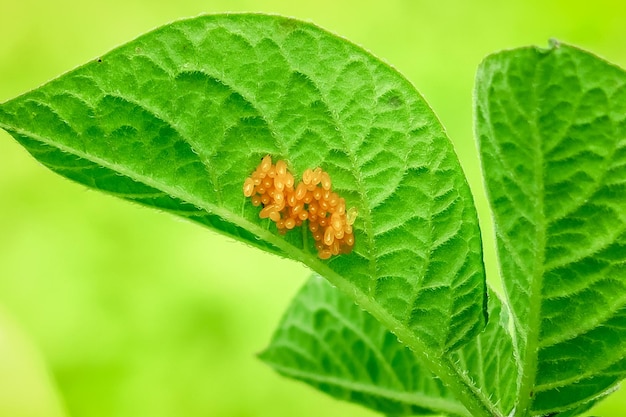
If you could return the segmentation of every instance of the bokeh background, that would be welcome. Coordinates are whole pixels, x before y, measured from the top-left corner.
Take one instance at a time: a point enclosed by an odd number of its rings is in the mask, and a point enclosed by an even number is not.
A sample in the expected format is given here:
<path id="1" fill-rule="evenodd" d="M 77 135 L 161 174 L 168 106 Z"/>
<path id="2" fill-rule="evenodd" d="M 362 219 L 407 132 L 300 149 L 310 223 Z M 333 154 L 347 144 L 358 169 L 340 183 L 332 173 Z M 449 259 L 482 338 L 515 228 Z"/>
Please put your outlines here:
<path id="1" fill-rule="evenodd" d="M 280 377 L 254 357 L 268 341 L 280 315 L 308 274 L 303 266 L 262 253 L 184 221 L 89 190 L 52 174 L 33 160 L 8 134 L 0 131 L 0 416 L 22 417 L 259 416 L 317 416 L 372 417 L 376 414 L 357 406 L 336 401 L 304 385 Z M 171 20 L 207 13 L 246 11 L 277 13 L 310 21 L 354 41 L 397 68 L 422 92 L 447 128 L 475 193 L 484 232 L 488 270 L 493 278 L 495 271 L 492 235 L 472 132 L 472 95 L 475 70 L 483 57 L 494 51 L 531 44 L 546 45 L 550 37 L 586 48 L 625 68 L 626 64 L 626 2 L 605 0 L 583 1 L 419 0 L 282 2 L 278 1 L 112 0 L 105 2 L 22 0 L 0 0 L 0 102 L 5 101 Z M 590 414 L 617 417 L 626 412 L 626 394 L 618 391 Z"/>

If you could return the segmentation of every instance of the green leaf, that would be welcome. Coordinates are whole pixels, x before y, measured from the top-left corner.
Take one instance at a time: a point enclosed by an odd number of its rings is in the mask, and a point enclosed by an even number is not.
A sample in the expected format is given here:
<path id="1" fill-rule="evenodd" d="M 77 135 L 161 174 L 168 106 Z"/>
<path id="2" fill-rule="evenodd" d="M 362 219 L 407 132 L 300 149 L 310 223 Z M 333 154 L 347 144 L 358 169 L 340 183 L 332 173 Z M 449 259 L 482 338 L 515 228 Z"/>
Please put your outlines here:
<path id="1" fill-rule="evenodd" d="M 500 264 L 516 335 L 515 343 L 521 376 L 517 397 L 517 415 L 546 414 L 580 406 L 613 387 L 626 376 L 626 106 L 626 72 L 590 54 L 566 45 L 554 44 L 550 49 L 526 48 L 500 53 L 487 58 L 480 67 L 477 78 L 477 131 L 489 197 L 494 215 Z"/>
<path id="2" fill-rule="evenodd" d="M 214 15 L 180 21 L 151 32 L 27 94 L 0 105 L 0 125 L 48 168 L 85 185 L 195 220 L 229 236 L 304 263 L 339 287 L 411 346 L 447 384 L 459 384 L 451 365 L 438 360 L 444 353 L 463 345 L 485 326 L 485 286 L 478 224 L 470 192 L 450 142 L 434 114 L 410 83 L 389 66 L 349 42 L 306 23 L 275 16 L 253 15 Z M 332 176 L 334 188 L 360 213 L 354 226 L 356 243 L 353 253 L 321 261 L 307 232 L 280 235 L 271 221 L 258 219 L 258 211 L 242 194 L 242 184 L 266 153 L 285 160 L 296 175 L 319 165 Z M 454 388 L 465 401 L 473 395 L 463 384 Z"/>
<path id="3" fill-rule="evenodd" d="M 442 383 L 417 359 L 416 355 L 369 314 L 361 309 L 347 296 L 318 276 L 312 276 L 292 301 L 270 343 L 260 357 L 277 371 L 286 376 L 303 381 L 339 399 L 355 402 L 390 416 L 406 416 L 439 413 L 456 416 L 470 416 L 466 409 Z M 467 377 L 475 381 L 480 391 L 498 400 L 498 409 L 503 416 L 512 409 L 515 392 L 516 370 L 510 337 L 504 327 L 508 324 L 501 315 L 501 301 L 492 293 L 490 299 L 489 323 L 484 332 L 453 354 L 453 360 Z"/>
<path id="4" fill-rule="evenodd" d="M 268 347 L 259 357 L 283 375 L 303 381 L 337 398 L 358 403 L 387 415 L 404 416 L 432 413 L 443 413 L 468 416 L 467 411 L 432 373 L 417 361 L 413 352 L 399 342 L 396 337 L 370 315 L 361 309 L 348 297 L 334 288 L 319 276 L 312 276 L 292 301 Z"/>
<path id="5" fill-rule="evenodd" d="M 482 395 L 489 396 L 502 416 L 509 415 L 515 404 L 516 384 L 518 373 L 514 356 L 513 342 L 509 330 L 509 317 L 505 305 L 494 291 L 489 290 L 489 321 L 484 331 L 470 342 L 451 354 L 453 360 L 464 376 L 471 380 L 473 385 L 479 389 Z"/>

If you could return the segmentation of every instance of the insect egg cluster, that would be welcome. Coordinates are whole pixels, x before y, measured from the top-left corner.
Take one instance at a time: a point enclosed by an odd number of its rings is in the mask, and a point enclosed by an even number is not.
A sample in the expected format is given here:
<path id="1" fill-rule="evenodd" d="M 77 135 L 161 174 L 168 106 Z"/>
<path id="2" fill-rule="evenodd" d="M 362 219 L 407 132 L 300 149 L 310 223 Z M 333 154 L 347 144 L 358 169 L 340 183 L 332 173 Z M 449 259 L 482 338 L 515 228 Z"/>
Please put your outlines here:
<path id="1" fill-rule="evenodd" d="M 263 219 L 268 218 L 275 222 L 278 230 L 282 233 L 301 225 L 308 220 L 308 228 L 312 233 L 320 259 L 327 259 L 334 255 L 351 252 L 354 244 L 354 238 L 352 225 L 356 216 L 356 209 L 346 210 L 345 200 L 334 192 L 329 174 L 319 168 L 305 170 L 301 181 L 296 184 L 293 176 L 287 168 L 285 161 L 280 160 L 273 164 L 271 156 L 267 155 L 253 173 L 244 181 L 243 190 L 244 196 L 250 197 L 254 206 L 262 206 L 259 216 Z"/>

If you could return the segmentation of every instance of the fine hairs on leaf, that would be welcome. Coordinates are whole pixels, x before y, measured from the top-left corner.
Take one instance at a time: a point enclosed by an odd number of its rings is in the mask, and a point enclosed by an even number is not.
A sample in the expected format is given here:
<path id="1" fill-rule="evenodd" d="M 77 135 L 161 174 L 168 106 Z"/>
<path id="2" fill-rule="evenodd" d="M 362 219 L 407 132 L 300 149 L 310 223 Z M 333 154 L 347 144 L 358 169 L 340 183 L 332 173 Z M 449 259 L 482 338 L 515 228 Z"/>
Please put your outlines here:
<path id="1" fill-rule="evenodd" d="M 626 75 L 623 70 L 573 47 L 555 44 L 550 49 L 526 48 L 500 53 L 487 58 L 480 67 L 477 78 L 476 107 L 476 128 L 486 184 L 494 216 L 500 266 L 516 337 L 514 342 L 519 374 L 516 405 L 537 415 L 546 415 L 593 401 L 624 378 L 626 359 L 626 249 Z"/>
<path id="2" fill-rule="evenodd" d="M 480 66 L 476 77 L 475 129 L 496 232 L 498 257 L 504 290 L 501 296 L 487 286 L 483 264 L 481 235 L 472 196 L 449 138 L 428 104 L 402 75 L 364 50 L 307 22 L 258 14 L 228 14 L 197 17 L 169 24 L 146 34 L 34 90 L 0 105 L 0 125 L 36 159 L 58 174 L 89 187 L 183 217 L 259 249 L 304 263 L 315 273 L 292 301 L 261 359 L 282 374 L 304 382 L 339 399 L 352 401 L 386 415 L 512 416 L 579 415 L 617 387 L 626 372 L 626 72 L 576 47 L 554 43 L 547 49 L 531 47 L 491 54 Z M 300 218 L 277 193 L 263 201 L 264 185 L 252 175 L 263 160 L 281 161 L 279 170 L 292 173 L 324 172 L 327 192 L 332 188 L 358 216 L 345 223 L 354 235 L 348 250 L 332 252 L 328 243 L 318 257 L 319 233 L 305 226 L 309 215 L 326 228 L 316 197 L 300 195 L 306 215 Z M 288 183 L 308 183 L 294 174 Z M 273 193 L 285 185 L 271 181 Z"/>

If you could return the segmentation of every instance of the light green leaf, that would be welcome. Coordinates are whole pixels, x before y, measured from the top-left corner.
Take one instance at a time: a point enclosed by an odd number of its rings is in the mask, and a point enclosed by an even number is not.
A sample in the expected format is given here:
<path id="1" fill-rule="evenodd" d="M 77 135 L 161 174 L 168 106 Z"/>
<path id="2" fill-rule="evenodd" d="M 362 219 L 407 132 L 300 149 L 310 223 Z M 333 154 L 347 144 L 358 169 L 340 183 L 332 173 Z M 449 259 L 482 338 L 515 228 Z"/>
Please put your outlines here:
<path id="1" fill-rule="evenodd" d="M 512 313 L 520 372 L 517 415 L 546 414 L 580 406 L 612 387 L 626 375 L 626 72 L 590 54 L 566 45 L 553 44 L 550 49 L 526 48 L 496 54 L 484 60 L 477 77 L 477 131 L 488 193 L 495 219 L 500 266 Z"/>
<path id="2" fill-rule="evenodd" d="M 310 24 L 275 16 L 253 15 L 218 15 L 200 17 L 164 26 L 25 95 L 0 105 L 0 127 L 9 132 L 34 156 L 51 169 L 83 184 L 198 221 L 220 232 L 272 252 L 304 262 L 358 302 L 420 354 L 435 373 L 452 386 L 470 408 L 479 409 L 469 388 L 458 382 L 451 364 L 437 360 L 445 353 L 463 345 L 485 326 L 485 287 L 478 225 L 470 191 L 448 138 L 430 108 L 409 82 L 387 65 L 361 49 Z M 319 259 L 307 232 L 280 235 L 271 221 L 258 219 L 258 210 L 242 194 L 242 183 L 266 153 L 287 160 L 294 174 L 318 166 L 330 173 L 335 189 L 360 213 L 354 226 L 356 243 L 354 252 L 325 261 Z"/>
<path id="3" fill-rule="evenodd" d="M 357 47 L 310 24 L 273 16 L 253 15 L 226 15 L 195 18 L 162 27 L 40 88 L 0 106 L 0 125 L 52 170 L 87 185 L 194 219 L 246 242 L 271 249 L 310 265 L 397 327 L 404 328 L 437 353 L 459 346 L 483 327 L 484 281 L 478 227 L 470 193 L 449 141 L 429 107 L 409 83 L 388 66 Z M 266 153 L 288 160 L 295 174 L 319 165 L 331 174 L 336 188 L 360 212 L 356 225 L 356 250 L 348 256 L 339 256 L 328 262 L 319 261 L 307 233 L 277 234 L 272 222 L 258 219 L 258 210 L 242 195 L 242 183 Z"/>

